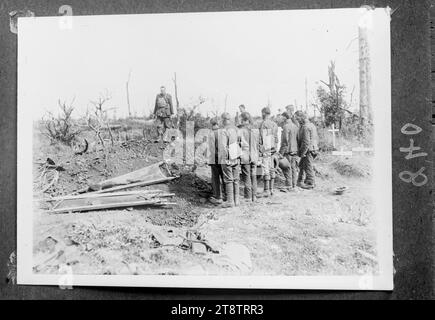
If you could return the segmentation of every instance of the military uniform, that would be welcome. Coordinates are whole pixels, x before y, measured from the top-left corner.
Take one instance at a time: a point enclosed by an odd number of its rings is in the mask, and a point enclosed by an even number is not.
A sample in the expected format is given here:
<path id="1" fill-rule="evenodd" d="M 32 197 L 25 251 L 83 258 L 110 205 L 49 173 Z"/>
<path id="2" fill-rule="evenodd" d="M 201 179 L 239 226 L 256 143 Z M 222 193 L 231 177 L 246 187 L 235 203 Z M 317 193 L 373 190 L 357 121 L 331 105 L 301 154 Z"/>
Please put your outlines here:
<path id="1" fill-rule="evenodd" d="M 287 119 L 283 127 L 281 142 L 280 154 L 287 158 L 290 165 L 290 167 L 283 171 L 285 179 L 285 186 L 287 189 L 294 188 L 296 185 L 297 174 L 298 150 L 298 142 L 299 128 L 292 119 Z"/>
<path id="2" fill-rule="evenodd" d="M 317 154 L 318 148 L 318 139 L 317 130 L 314 124 L 307 119 L 304 124 L 300 127 L 298 139 L 298 152 L 301 159 L 299 166 L 300 169 L 298 177 L 298 184 L 301 185 L 304 181 L 304 184 L 311 188 L 315 186 L 315 177 L 313 164 L 314 158 Z M 304 175 L 305 173 L 305 180 L 303 181 Z"/>
<path id="3" fill-rule="evenodd" d="M 266 119 L 261 122 L 259 130 L 260 138 L 260 143 L 261 163 L 263 172 L 264 188 L 264 195 L 267 196 L 269 192 L 273 193 L 274 182 L 276 175 L 275 167 L 274 165 L 272 156 L 276 151 L 278 140 L 278 127 L 276 123 L 269 119 Z"/>
<path id="4" fill-rule="evenodd" d="M 222 165 L 223 178 L 227 200 L 227 206 L 238 206 L 240 201 L 239 196 L 240 167 L 239 160 L 241 151 L 240 148 L 237 129 L 234 125 L 228 124 L 223 129 L 223 139 L 222 148 L 219 148 L 219 153 L 222 160 L 221 167 Z"/>
<path id="5" fill-rule="evenodd" d="M 257 192 L 257 165 L 259 162 L 259 130 L 252 127 L 252 125 L 242 125 L 239 129 L 239 135 L 241 150 L 241 155 L 240 159 L 241 165 L 241 178 L 244 185 L 244 199 L 255 201 Z"/>
<path id="6" fill-rule="evenodd" d="M 166 93 L 165 94 L 159 93 L 156 97 L 154 113 L 156 117 L 157 125 L 157 129 L 159 137 L 163 138 L 163 136 L 167 129 L 172 128 L 172 122 L 170 117 L 174 114 L 173 109 L 172 98 L 170 94 Z"/>
<path id="7" fill-rule="evenodd" d="M 214 204 L 218 204 L 225 200 L 226 202 L 226 197 L 224 185 L 223 174 L 221 163 L 223 157 L 220 157 L 219 149 L 224 147 L 219 145 L 224 141 L 223 130 L 218 128 L 213 128 L 208 139 L 209 145 L 209 150 L 208 154 L 209 156 L 208 163 L 211 169 L 211 178 L 212 184 L 213 198 L 215 198 L 211 201 L 216 203 Z"/>

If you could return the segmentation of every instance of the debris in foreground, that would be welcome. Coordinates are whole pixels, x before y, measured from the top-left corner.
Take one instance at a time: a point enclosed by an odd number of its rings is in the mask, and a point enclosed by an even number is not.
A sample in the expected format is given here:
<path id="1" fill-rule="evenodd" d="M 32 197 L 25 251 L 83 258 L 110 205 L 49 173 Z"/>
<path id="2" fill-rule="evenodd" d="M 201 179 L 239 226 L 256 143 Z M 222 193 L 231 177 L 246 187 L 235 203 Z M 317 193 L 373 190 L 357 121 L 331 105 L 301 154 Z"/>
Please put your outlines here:
<path id="1" fill-rule="evenodd" d="M 341 195 L 345 193 L 348 189 L 348 187 L 344 186 L 340 187 L 338 187 L 334 190 L 334 194 L 337 195 Z"/>
<path id="2" fill-rule="evenodd" d="M 99 183 L 91 189 L 98 190 L 88 193 L 89 187 L 74 194 L 52 198 L 35 200 L 41 203 L 45 203 L 48 207 L 48 213 L 65 213 L 120 208 L 130 208 L 140 206 L 159 206 L 176 205 L 167 200 L 175 195 L 173 194 L 164 193 L 160 190 L 145 190 L 121 191 L 122 190 L 162 183 L 167 182 L 176 178 L 170 171 L 166 162 L 159 162 L 159 163 L 137 170 L 124 175 L 106 180 Z"/>
<path id="3" fill-rule="evenodd" d="M 50 206 L 49 213 L 63 213 L 89 211 L 96 210 L 142 206 L 159 206 L 172 205 L 176 204 L 166 200 L 175 194 L 165 193 L 159 190 L 146 190 L 144 191 L 117 192 L 115 193 L 92 193 L 73 196 L 58 197 L 51 199 L 40 199 L 39 202 L 45 202 Z"/>

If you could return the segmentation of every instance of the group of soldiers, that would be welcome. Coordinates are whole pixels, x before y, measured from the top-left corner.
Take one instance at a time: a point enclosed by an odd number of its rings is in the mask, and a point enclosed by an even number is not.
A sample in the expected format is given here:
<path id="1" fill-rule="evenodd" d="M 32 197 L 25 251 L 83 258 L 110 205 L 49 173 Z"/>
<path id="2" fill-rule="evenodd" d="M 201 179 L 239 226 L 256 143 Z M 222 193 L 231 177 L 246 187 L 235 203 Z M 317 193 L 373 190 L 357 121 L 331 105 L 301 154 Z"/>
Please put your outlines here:
<path id="1" fill-rule="evenodd" d="M 305 189 L 313 189 L 315 185 L 313 162 L 318 153 L 317 143 L 318 139 L 316 126 L 308 119 L 307 114 L 301 111 L 292 112 L 288 111 L 281 114 L 285 119 L 279 144 L 279 131 L 277 123 L 271 119 L 271 112 L 269 107 L 262 108 L 262 119 L 259 125 L 255 126 L 252 118 L 242 104 L 240 117 L 233 121 L 228 112 L 221 115 L 221 126 L 218 118 L 211 119 L 212 133 L 209 139 L 209 164 L 211 168 L 213 195 L 209 200 L 214 204 L 224 207 L 231 207 L 240 205 L 240 181 L 243 185 L 245 201 L 256 201 L 257 197 L 270 197 L 274 195 L 275 189 L 275 181 L 278 168 L 282 169 L 285 179 L 285 186 L 279 190 L 283 192 L 290 192 L 295 191 L 297 187 Z M 263 193 L 257 193 L 257 176 L 262 176 L 263 182 Z"/>
<path id="2" fill-rule="evenodd" d="M 279 191 L 286 192 L 295 191 L 297 187 L 304 189 L 313 189 L 315 185 L 313 162 L 318 153 L 318 138 L 316 126 L 309 119 L 306 113 L 302 111 L 295 111 L 289 107 L 281 116 L 285 119 L 279 140 L 279 129 L 277 123 L 272 120 L 270 107 L 262 108 L 262 119 L 259 125 L 255 125 L 252 118 L 243 105 L 239 106 L 240 116 L 233 120 L 229 113 L 223 113 L 221 119 L 213 118 L 210 122 L 212 129 L 208 138 L 208 163 L 211 169 L 213 196 L 209 199 L 213 204 L 228 207 L 238 206 L 240 202 L 240 181 L 243 185 L 245 201 L 256 201 L 257 197 L 272 197 L 275 190 L 275 181 L 278 168 L 282 169 L 285 179 L 285 185 Z M 158 133 L 162 140 L 166 129 L 172 128 L 172 117 L 174 113 L 171 96 L 162 85 L 159 93 L 156 97 L 154 113 L 157 123 Z M 263 193 L 257 194 L 257 176 L 262 176 L 263 182 Z"/>

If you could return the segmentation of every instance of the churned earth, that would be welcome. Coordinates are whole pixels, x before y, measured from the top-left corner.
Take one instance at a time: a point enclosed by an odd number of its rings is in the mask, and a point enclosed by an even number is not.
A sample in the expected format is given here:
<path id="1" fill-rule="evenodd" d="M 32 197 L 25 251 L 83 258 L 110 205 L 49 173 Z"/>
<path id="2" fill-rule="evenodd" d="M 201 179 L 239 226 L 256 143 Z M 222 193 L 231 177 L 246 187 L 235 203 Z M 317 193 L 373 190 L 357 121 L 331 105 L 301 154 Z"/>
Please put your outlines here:
<path id="1" fill-rule="evenodd" d="M 149 208 L 145 207 L 62 214 L 50 214 L 43 210 L 34 211 L 34 273 L 63 273 L 66 267 L 75 274 L 156 274 L 179 275 L 362 275 L 377 273 L 375 222 L 372 198 L 370 157 L 363 155 L 346 158 L 322 154 L 316 161 L 317 188 L 313 190 L 298 189 L 295 193 L 283 193 L 277 190 L 272 198 L 260 198 L 255 204 L 243 201 L 239 207 L 224 209 L 213 206 L 207 199 L 210 193 L 210 170 L 206 165 L 179 169 L 180 178 L 165 184 L 149 186 L 148 189 L 158 189 L 176 194 L 172 200 L 176 205 L 166 208 Z M 66 168 L 60 174 L 58 183 L 49 191 L 53 195 L 66 194 L 79 189 L 89 183 L 128 172 L 161 160 L 161 144 L 132 140 L 109 152 L 91 148 L 85 155 L 75 155 L 67 148 L 57 146 L 43 145 L 35 155 L 35 163 L 49 157 Z M 342 195 L 333 194 L 336 187 L 347 186 L 348 190 Z M 282 182 L 279 175 L 278 188 Z"/>

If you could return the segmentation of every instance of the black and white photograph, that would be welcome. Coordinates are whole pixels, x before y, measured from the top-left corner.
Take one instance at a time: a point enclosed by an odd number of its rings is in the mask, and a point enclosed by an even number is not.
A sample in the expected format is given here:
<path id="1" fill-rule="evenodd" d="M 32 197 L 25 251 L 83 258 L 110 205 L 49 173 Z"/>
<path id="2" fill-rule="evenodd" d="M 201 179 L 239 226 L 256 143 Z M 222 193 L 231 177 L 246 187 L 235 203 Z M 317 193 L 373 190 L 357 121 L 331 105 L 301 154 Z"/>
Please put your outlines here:
<path id="1" fill-rule="evenodd" d="M 390 8 L 361 7 L 348 9 L 281 10 L 44 17 L 18 17 L 17 100 L 18 105 L 17 206 L 17 284 L 78 286 L 384 290 L 393 290 L 390 20 Z M 412 155 L 415 150 L 400 150 Z M 418 130 L 410 125 L 405 130 Z"/>

